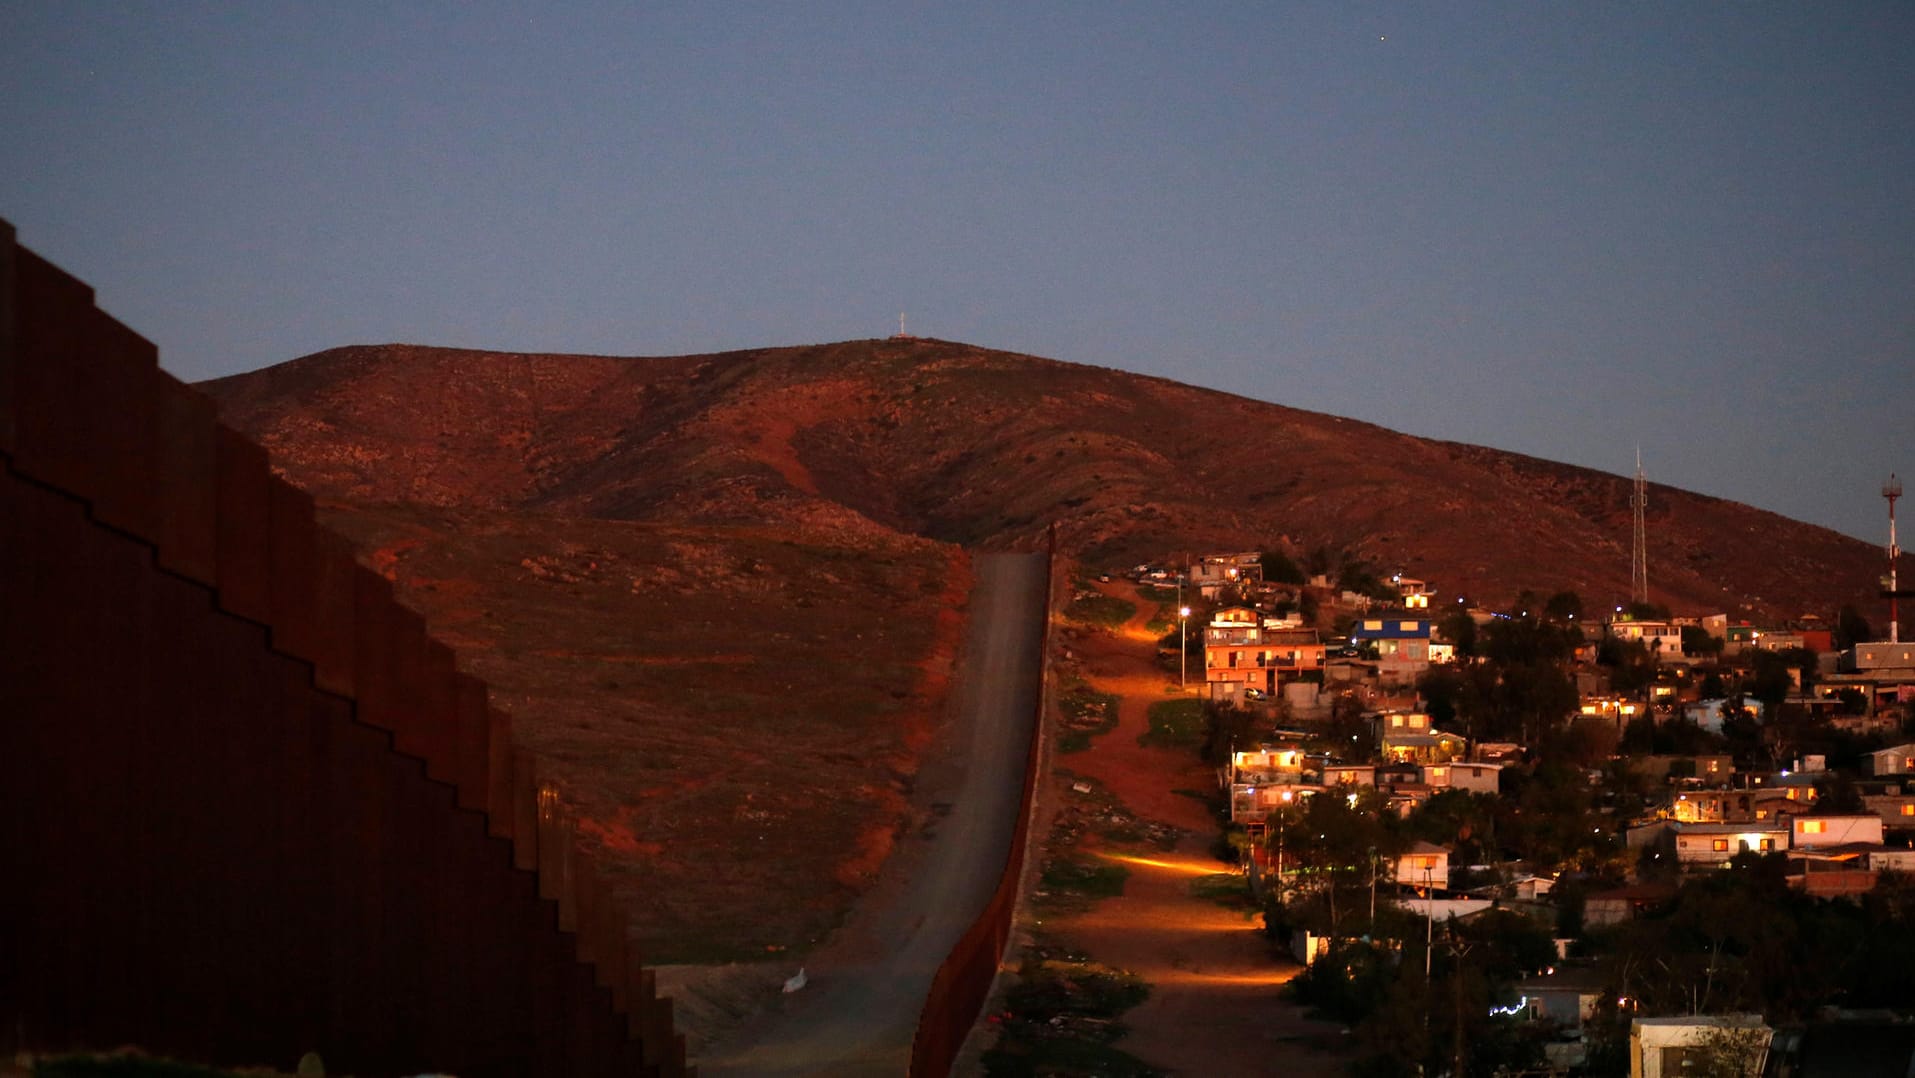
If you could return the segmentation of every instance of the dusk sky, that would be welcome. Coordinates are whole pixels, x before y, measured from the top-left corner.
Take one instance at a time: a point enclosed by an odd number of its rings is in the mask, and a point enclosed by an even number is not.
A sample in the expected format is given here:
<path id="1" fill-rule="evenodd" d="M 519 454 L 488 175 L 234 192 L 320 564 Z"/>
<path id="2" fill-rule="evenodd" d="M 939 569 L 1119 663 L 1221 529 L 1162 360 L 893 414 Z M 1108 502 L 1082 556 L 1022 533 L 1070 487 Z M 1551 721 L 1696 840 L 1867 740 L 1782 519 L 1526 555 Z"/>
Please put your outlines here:
<path id="1" fill-rule="evenodd" d="M 58 3 L 0 1 L 0 210 L 24 243 L 96 287 L 102 307 L 159 344 L 166 368 L 189 381 L 256 368 L 336 345 L 395 341 L 495 349 L 661 355 L 887 336 L 904 310 L 912 333 L 1155 375 L 1431 435 L 1627 474 L 1639 444 L 1651 480 L 1746 502 L 1880 543 L 1887 538 L 1881 483 L 1892 470 L 1915 481 L 1915 4 L 1774 3 L 727 5 L 606 5 Z"/>

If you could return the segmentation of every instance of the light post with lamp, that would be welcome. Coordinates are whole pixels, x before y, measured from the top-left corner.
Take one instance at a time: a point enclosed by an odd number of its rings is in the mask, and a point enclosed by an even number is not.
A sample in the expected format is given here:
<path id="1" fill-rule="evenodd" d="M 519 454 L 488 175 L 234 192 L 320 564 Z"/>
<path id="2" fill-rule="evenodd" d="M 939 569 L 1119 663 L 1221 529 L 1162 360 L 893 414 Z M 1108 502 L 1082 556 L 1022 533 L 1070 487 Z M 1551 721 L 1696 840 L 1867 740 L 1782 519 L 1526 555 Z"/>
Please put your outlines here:
<path id="1" fill-rule="evenodd" d="M 1180 692 L 1187 692 L 1187 622 L 1192 609 L 1186 606 L 1179 606 L 1180 626 Z"/>

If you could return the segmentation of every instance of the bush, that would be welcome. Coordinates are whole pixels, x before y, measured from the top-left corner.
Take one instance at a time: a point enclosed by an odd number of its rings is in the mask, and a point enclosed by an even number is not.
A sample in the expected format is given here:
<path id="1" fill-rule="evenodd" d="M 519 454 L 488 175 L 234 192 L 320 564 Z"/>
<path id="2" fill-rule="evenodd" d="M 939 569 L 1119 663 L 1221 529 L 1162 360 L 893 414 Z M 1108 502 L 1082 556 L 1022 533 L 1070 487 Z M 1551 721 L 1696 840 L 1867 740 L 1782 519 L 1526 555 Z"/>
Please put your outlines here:
<path id="1" fill-rule="evenodd" d="M 1123 599 L 1101 594 L 1091 594 L 1077 597 L 1066 608 L 1064 614 L 1070 620 L 1089 625 L 1113 629 L 1124 624 L 1137 612 L 1135 604 Z"/>
<path id="2" fill-rule="evenodd" d="M 1193 699 L 1172 699 L 1153 703 L 1148 710 L 1149 729 L 1138 738 L 1139 744 L 1166 747 L 1193 747 L 1203 744 L 1207 730 L 1205 713 L 1201 701 Z"/>

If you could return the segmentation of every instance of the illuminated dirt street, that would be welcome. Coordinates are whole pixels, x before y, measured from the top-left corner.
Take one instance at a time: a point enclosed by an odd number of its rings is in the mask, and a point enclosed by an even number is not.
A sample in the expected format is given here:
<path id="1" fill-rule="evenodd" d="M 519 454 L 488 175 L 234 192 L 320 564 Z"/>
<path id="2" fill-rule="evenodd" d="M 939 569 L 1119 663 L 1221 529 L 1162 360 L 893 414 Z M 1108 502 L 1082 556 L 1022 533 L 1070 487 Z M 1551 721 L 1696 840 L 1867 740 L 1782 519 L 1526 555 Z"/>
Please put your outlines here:
<path id="1" fill-rule="evenodd" d="M 1122 1016 L 1131 1031 L 1115 1046 L 1169 1073 L 1189 1076 L 1339 1075 L 1345 1058 L 1333 1050 L 1344 1035 L 1339 1025 L 1311 1020 L 1281 997 L 1282 986 L 1300 967 L 1272 949 L 1260 930 L 1261 917 L 1192 894 L 1192 881 L 1229 870 L 1210 853 L 1218 825 L 1198 798 L 1177 791 L 1214 791 L 1216 774 L 1191 749 L 1142 746 L 1137 740 L 1148 728 L 1148 705 L 1176 692 L 1175 675 L 1167 677 L 1154 663 L 1155 635 L 1144 628 L 1153 611 L 1146 601 L 1129 623 L 1116 631 L 1088 633 L 1077 641 L 1087 678 L 1097 690 L 1120 695 L 1119 725 L 1094 740 L 1090 750 L 1060 758 L 1058 766 L 1102 784 L 1135 815 L 1179 827 L 1184 833 L 1172 851 L 1102 849 L 1097 855 L 1121 862 L 1129 872 L 1122 896 L 1101 900 L 1085 912 L 1046 922 L 1045 929 L 1104 964 L 1131 970 L 1151 985 L 1148 1000 Z M 1105 593 L 1132 600 L 1136 592 L 1124 584 L 1106 584 Z"/>

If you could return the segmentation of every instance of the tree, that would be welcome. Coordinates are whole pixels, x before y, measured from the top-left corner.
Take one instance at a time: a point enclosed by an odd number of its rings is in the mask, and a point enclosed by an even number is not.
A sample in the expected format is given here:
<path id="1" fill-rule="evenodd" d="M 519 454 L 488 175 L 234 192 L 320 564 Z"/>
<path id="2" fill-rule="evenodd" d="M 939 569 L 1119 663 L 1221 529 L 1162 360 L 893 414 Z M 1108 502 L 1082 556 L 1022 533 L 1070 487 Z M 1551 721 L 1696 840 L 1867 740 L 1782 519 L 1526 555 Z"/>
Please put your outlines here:
<path id="1" fill-rule="evenodd" d="M 1817 814 L 1855 815 L 1865 813 L 1867 809 L 1860 790 L 1852 778 L 1841 772 L 1827 772 L 1813 783 L 1816 794 L 1814 810 Z"/>
<path id="2" fill-rule="evenodd" d="M 1765 1028 L 1721 1026 L 1710 1028 L 1694 1043 L 1681 1049 L 1681 1074 L 1695 1078 L 1757 1078 L 1770 1041 L 1770 1031 Z"/>
<path id="3" fill-rule="evenodd" d="M 1583 602 L 1575 591 L 1565 590 L 1556 592 L 1547 601 L 1544 607 L 1544 614 L 1552 620 L 1564 622 L 1577 620 L 1583 618 Z"/>
<path id="4" fill-rule="evenodd" d="M 1839 608 L 1833 636 L 1834 645 L 1839 650 L 1847 650 L 1858 643 L 1870 642 L 1875 639 L 1873 629 L 1865 617 L 1851 604 L 1845 604 Z"/>
<path id="5" fill-rule="evenodd" d="M 1712 658 L 1720 655 L 1725 646 L 1725 641 L 1699 626 L 1687 625 L 1681 627 L 1682 648 L 1685 655 L 1692 657 L 1707 657 Z"/>
<path id="6" fill-rule="evenodd" d="M 1789 664 L 1781 652 L 1758 650 L 1753 652 L 1751 672 L 1744 681 L 1743 690 L 1748 696 L 1764 704 L 1771 714 L 1788 695 L 1794 683 L 1789 674 Z"/>
<path id="7" fill-rule="evenodd" d="M 1264 581 L 1301 585 L 1306 583 L 1307 579 L 1301 567 L 1280 549 L 1265 549 L 1260 554 L 1260 562 Z"/>
<path id="8" fill-rule="evenodd" d="M 1477 624 L 1468 611 L 1459 607 L 1443 617 L 1437 625 L 1439 635 L 1453 644 L 1456 655 L 1463 657 L 1475 656 L 1478 633 Z"/>
<path id="9" fill-rule="evenodd" d="M 1416 688 L 1433 723 L 1440 728 L 1450 728 L 1458 716 L 1458 701 L 1464 689 L 1464 676 L 1457 670 L 1449 666 L 1432 665 L 1418 677 Z"/>

